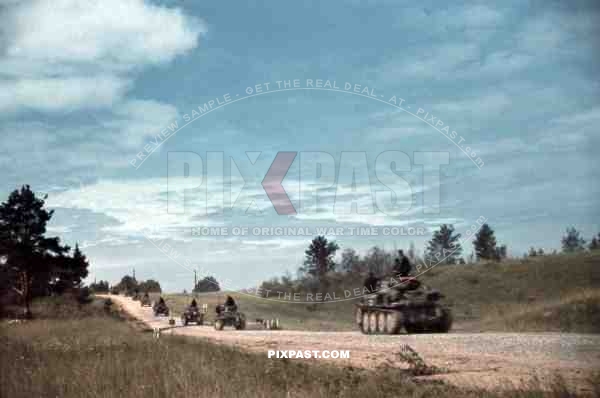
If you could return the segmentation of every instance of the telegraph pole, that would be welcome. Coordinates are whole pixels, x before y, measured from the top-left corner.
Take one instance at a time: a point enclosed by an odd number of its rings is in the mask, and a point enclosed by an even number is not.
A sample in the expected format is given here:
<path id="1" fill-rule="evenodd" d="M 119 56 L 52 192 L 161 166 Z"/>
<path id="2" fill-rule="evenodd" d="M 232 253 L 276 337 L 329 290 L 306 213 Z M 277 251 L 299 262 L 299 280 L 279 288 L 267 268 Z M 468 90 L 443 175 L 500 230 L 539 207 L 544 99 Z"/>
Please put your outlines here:
<path id="1" fill-rule="evenodd" d="M 194 270 L 194 286 L 192 290 L 192 292 L 193 292 L 197 285 L 197 272 L 198 271 Z"/>

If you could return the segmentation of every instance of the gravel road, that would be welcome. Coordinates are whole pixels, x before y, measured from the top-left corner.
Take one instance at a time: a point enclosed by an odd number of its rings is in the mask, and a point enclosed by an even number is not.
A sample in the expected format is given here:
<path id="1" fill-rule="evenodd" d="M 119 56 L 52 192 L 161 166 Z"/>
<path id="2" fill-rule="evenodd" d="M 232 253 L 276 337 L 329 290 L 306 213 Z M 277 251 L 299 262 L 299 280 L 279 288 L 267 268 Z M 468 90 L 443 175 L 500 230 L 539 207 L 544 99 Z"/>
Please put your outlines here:
<path id="1" fill-rule="evenodd" d="M 109 296 L 126 311 L 152 328 L 166 329 L 161 333 L 200 337 L 217 343 L 237 346 L 247 350 L 262 352 L 269 350 L 350 350 L 350 359 L 329 360 L 336 365 L 372 368 L 384 365 L 406 368 L 407 364 L 399 360 L 397 355 L 402 345 L 407 344 L 419 353 L 427 364 L 447 369 L 448 373 L 426 377 L 432 379 L 442 379 L 455 385 L 491 388 L 503 388 L 528 382 L 536 377 L 544 383 L 558 373 L 572 386 L 582 392 L 589 391 L 589 377 L 592 371 L 600 369 L 600 335 L 545 333 L 464 333 L 374 336 L 363 335 L 359 332 L 328 332 L 251 330 L 239 331 L 229 328 L 216 332 L 212 326 L 193 326 L 169 328 L 168 321 L 165 317 L 154 317 L 151 308 L 142 308 L 138 302 L 122 296 Z M 323 359 L 309 359 L 306 361 L 323 361 Z"/>

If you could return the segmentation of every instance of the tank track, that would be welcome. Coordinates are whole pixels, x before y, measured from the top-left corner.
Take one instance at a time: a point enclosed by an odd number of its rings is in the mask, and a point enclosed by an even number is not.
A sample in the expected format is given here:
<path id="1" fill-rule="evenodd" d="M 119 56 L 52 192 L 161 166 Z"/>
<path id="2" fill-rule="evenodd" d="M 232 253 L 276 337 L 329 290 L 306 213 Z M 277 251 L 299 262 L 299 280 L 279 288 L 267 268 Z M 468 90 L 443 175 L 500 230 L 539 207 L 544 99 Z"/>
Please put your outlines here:
<path id="1" fill-rule="evenodd" d="M 436 333 L 446 333 L 450 330 L 452 323 L 452 316 L 450 310 L 446 308 L 441 309 L 442 313 L 440 317 L 432 323 L 425 323 L 409 319 L 405 315 L 402 311 L 396 311 L 388 309 L 363 307 L 356 307 L 355 322 L 363 334 L 393 335 L 401 332 L 403 328 L 410 334 L 427 332 Z"/>

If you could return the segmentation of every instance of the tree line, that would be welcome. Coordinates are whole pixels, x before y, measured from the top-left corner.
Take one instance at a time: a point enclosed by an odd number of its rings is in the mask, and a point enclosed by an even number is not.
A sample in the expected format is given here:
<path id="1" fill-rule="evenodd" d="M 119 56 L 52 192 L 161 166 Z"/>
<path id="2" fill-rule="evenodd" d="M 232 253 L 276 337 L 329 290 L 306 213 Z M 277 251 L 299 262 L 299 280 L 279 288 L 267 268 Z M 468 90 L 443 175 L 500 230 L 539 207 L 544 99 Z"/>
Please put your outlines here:
<path id="1" fill-rule="evenodd" d="M 336 255 L 340 248 L 337 242 L 328 240 L 325 236 L 316 236 L 305 251 L 305 260 L 298 270 L 298 279 L 294 280 L 289 273 L 280 278 L 276 278 L 263 282 L 262 287 L 263 291 L 286 291 L 292 287 L 304 286 L 309 289 L 324 288 L 329 282 L 328 276 L 334 273 L 357 274 L 372 273 L 376 275 L 383 275 L 391 271 L 397 252 L 387 251 L 378 246 L 374 246 L 361 256 L 354 248 L 345 248 L 341 254 L 340 260 L 336 262 Z M 490 225 L 486 223 L 476 232 L 472 241 L 473 249 L 470 255 L 465 258 L 461 240 L 462 235 L 456 232 L 454 226 L 450 224 L 443 224 L 434 232 L 432 237 L 425 246 L 420 256 L 412 242 L 405 254 L 413 263 L 424 263 L 432 265 L 447 265 L 473 263 L 489 261 L 502 261 L 508 257 L 507 245 L 498 243 L 494 231 Z M 569 253 L 600 249 L 600 234 L 593 237 L 588 246 L 578 230 L 570 226 L 561 240 L 562 253 Z M 542 248 L 532 248 L 523 257 L 541 256 L 546 254 Z M 556 250 L 551 254 L 557 254 Z"/>
<path id="2" fill-rule="evenodd" d="M 105 293 L 131 295 L 136 292 L 161 293 L 162 289 L 159 282 L 153 279 L 138 281 L 135 276 L 125 275 L 121 279 L 117 284 L 110 286 L 109 282 L 101 280 L 97 282 L 95 281 L 88 286 L 93 293 Z M 197 282 L 193 289 L 192 288 L 193 293 L 215 292 L 220 291 L 220 285 L 216 278 L 212 276 L 206 276 Z"/>
<path id="3" fill-rule="evenodd" d="M 413 243 L 405 254 L 413 261 L 422 261 L 429 264 L 443 264 L 448 265 L 482 261 L 501 261 L 508 257 L 507 245 L 498 243 L 493 229 L 486 222 L 476 233 L 472 242 L 473 250 L 469 257 L 464 258 L 460 232 L 456 233 L 453 224 L 442 224 L 433 234 L 432 239 L 427 242 L 422 258 L 417 254 Z M 359 256 L 355 249 L 349 248 L 342 252 L 339 264 L 334 260 L 339 247 L 335 241 L 328 241 L 323 235 L 314 238 L 305 252 L 305 261 L 299 269 L 300 273 L 316 277 L 322 276 L 332 271 L 350 272 L 355 271 L 368 271 L 378 274 L 391 266 L 395 253 L 388 252 L 377 246 L 372 247 L 364 256 Z M 562 252 L 569 253 L 580 252 L 586 250 L 586 241 L 582 238 L 581 233 L 573 227 L 569 227 L 561 240 Z M 593 237 L 587 249 L 596 250 L 600 248 L 600 234 Z M 525 256 L 537 256 L 546 254 L 542 248 L 531 248 Z"/>
<path id="4" fill-rule="evenodd" d="M 198 281 L 195 286 L 193 290 L 194 293 L 215 292 L 220 291 L 220 286 L 218 281 L 212 276 L 207 276 Z"/>
<path id="5" fill-rule="evenodd" d="M 109 291 L 113 294 L 120 294 L 131 295 L 136 292 L 161 293 L 162 289 L 159 282 L 153 279 L 144 280 L 138 281 L 134 276 L 126 275 L 121 278 L 120 282 L 114 285 L 105 291 Z"/>

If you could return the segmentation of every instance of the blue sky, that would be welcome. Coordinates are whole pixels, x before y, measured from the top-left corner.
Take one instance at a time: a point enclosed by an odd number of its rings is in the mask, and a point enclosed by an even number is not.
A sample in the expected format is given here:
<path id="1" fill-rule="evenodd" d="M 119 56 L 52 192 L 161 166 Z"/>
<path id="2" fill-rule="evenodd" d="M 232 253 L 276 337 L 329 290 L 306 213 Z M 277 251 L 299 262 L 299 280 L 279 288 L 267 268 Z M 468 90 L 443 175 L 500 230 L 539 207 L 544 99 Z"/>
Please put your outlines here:
<path id="1" fill-rule="evenodd" d="M 21 184 L 30 184 L 37 192 L 49 194 L 48 205 L 57 211 L 49 231 L 71 244 L 79 242 L 92 261 L 91 278 L 115 280 L 135 267 L 138 278 L 156 278 L 169 290 L 189 289 L 192 267 L 214 275 L 238 288 L 251 286 L 263 279 L 296 269 L 301 262 L 307 238 L 286 236 L 192 236 L 192 228 L 207 226 L 294 226 L 298 227 L 409 226 L 426 230 L 423 236 L 335 236 L 342 248 L 353 247 L 362 252 L 374 244 L 402 248 L 413 241 L 419 250 L 441 222 L 453 223 L 462 234 L 482 215 L 513 255 L 521 255 L 530 246 L 557 249 L 566 226 L 575 225 L 588 239 L 600 230 L 598 170 L 594 161 L 599 143 L 600 101 L 599 59 L 600 9 L 595 1 L 470 3 L 379 1 L 281 2 L 217 2 L 117 0 L 90 3 L 72 0 L 0 1 L 0 191 L 3 197 Z M 168 152 L 193 151 L 206 161 L 208 151 L 223 152 L 225 192 L 222 205 L 210 176 L 199 189 L 186 192 L 185 214 L 168 214 Z M 373 205 L 375 190 L 388 191 L 377 174 L 376 158 L 384 151 L 402 151 L 408 156 L 410 169 L 395 170 L 411 187 L 395 194 L 411 207 L 400 215 L 383 214 Z M 259 185 L 278 151 L 298 152 L 283 184 L 299 214 L 278 215 Z M 185 125 L 184 117 L 210 100 L 246 97 L 246 88 L 269 83 L 272 92 L 238 101 L 200 117 L 170 137 L 136 169 L 129 162 L 171 124 Z M 302 169 L 301 152 L 330 153 L 336 169 L 322 168 L 336 180 L 319 192 L 319 212 L 311 215 L 300 203 L 299 175 L 308 183 L 317 182 L 309 155 Z M 339 91 L 293 90 L 276 92 L 277 81 L 296 80 L 307 89 L 307 79 L 336 81 Z M 462 137 L 460 145 L 415 116 L 419 107 Z M 448 163 L 433 169 L 418 165 L 416 152 L 447 153 Z M 374 90 L 380 101 L 346 92 L 345 82 Z M 255 202 L 250 209 L 227 206 L 240 190 Z M 370 214 L 338 214 L 354 199 L 362 210 L 374 207 Z M 435 192 L 439 192 L 439 213 L 426 213 Z M 364 175 L 358 158 L 347 154 L 363 152 L 368 166 Z M 467 146 L 484 164 L 478 168 L 464 151 Z M 403 110 L 390 105 L 391 97 L 403 98 Z M 210 213 L 203 215 L 207 181 Z M 254 166 L 245 152 L 261 152 Z M 168 243 L 167 252 L 178 257 L 174 260 L 160 250 Z M 194 166 L 188 178 L 203 174 Z M 356 187 L 344 185 L 354 175 Z M 185 180 L 171 178 L 171 187 Z M 229 160 L 233 157 L 239 176 Z M 464 244 L 467 255 L 473 246 Z"/>

